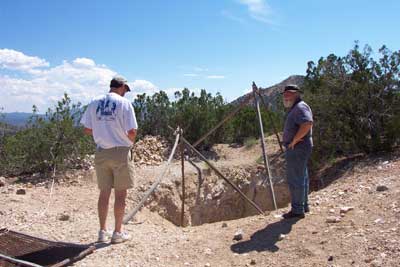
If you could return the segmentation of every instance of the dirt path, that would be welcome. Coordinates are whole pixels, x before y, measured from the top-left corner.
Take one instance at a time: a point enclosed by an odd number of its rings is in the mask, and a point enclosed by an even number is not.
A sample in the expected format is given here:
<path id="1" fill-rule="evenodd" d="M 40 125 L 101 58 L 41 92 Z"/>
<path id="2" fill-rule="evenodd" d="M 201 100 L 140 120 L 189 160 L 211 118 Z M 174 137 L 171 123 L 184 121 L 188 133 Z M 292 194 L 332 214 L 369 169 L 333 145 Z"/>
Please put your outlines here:
<path id="1" fill-rule="evenodd" d="M 360 161 L 353 165 L 337 180 L 324 189 L 311 194 L 311 213 L 301 220 L 283 220 L 278 216 L 288 209 L 282 209 L 264 216 L 254 216 L 225 222 L 226 228 L 220 222 L 193 227 L 180 228 L 144 208 L 137 216 L 134 222 L 124 228 L 133 235 L 132 240 L 120 245 L 107 245 L 74 265 L 79 267 L 100 266 L 236 266 L 393 266 L 400 266 L 400 159 L 394 156 L 391 158 Z M 49 190 L 42 186 L 10 185 L 0 188 L 0 226 L 5 226 L 11 229 L 54 240 L 87 243 L 95 241 L 98 228 L 96 207 L 97 190 L 93 181 L 82 178 L 78 181 L 56 185 L 50 209 L 42 216 L 41 212 L 46 208 Z M 233 236 L 240 228 L 243 232 L 243 240 L 233 241 Z M 16 191 L 20 186 L 26 189 L 26 195 L 17 195 Z M 339 221 L 335 223 L 327 223 L 327 217 L 337 217 Z M 351 207 L 350 211 L 341 215 L 340 208 Z M 387 186 L 387 190 L 377 191 L 377 185 Z M 128 204 L 132 205 L 135 197 L 131 197 Z M 112 215 L 108 223 L 112 227 Z M 59 220 L 64 213 L 64 220 Z M 157 168 L 148 172 L 156 172 Z"/>

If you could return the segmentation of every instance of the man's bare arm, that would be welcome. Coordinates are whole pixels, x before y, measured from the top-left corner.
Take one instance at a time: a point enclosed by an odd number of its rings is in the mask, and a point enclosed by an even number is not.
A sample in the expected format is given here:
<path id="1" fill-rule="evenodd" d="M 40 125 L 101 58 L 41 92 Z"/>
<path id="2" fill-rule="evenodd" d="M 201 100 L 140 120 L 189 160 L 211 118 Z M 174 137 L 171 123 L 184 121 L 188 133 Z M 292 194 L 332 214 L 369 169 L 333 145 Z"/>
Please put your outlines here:
<path id="1" fill-rule="evenodd" d="M 136 129 L 132 129 L 128 131 L 128 138 L 133 142 L 135 142 L 136 134 Z"/>
<path id="2" fill-rule="evenodd" d="M 85 127 L 83 131 L 84 131 L 84 134 L 88 135 L 92 135 L 93 133 L 92 129 L 88 128 Z"/>

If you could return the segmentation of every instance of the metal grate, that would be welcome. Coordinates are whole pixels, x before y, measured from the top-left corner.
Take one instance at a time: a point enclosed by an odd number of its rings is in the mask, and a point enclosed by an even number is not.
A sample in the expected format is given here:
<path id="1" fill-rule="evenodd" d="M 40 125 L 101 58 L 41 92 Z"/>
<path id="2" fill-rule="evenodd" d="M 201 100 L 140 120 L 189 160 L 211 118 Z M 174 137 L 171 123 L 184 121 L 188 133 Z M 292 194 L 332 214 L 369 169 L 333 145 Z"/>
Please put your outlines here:
<path id="1" fill-rule="evenodd" d="M 6 229 L 0 229 L 0 266 L 9 267 L 21 266 L 28 267 L 37 267 L 41 266 L 52 267 L 58 267 L 65 266 L 84 257 L 89 254 L 92 253 L 95 248 L 94 246 L 86 245 L 80 245 L 71 243 L 57 242 L 47 240 L 31 236 Z"/>

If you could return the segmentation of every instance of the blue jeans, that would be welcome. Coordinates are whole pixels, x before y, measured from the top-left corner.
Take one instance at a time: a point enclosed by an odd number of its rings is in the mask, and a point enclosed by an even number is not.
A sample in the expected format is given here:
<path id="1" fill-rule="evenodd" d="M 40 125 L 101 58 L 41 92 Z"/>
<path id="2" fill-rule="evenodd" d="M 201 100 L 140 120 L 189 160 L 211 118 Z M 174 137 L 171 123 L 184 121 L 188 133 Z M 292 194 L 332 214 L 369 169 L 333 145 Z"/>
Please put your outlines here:
<path id="1" fill-rule="evenodd" d="M 303 214 L 305 208 L 309 208 L 308 207 L 309 179 L 307 167 L 307 163 L 311 155 L 312 147 L 300 144 L 296 145 L 294 149 L 287 149 L 285 153 L 286 163 L 287 182 L 288 182 L 291 198 L 291 202 L 292 212 L 298 214 Z"/>

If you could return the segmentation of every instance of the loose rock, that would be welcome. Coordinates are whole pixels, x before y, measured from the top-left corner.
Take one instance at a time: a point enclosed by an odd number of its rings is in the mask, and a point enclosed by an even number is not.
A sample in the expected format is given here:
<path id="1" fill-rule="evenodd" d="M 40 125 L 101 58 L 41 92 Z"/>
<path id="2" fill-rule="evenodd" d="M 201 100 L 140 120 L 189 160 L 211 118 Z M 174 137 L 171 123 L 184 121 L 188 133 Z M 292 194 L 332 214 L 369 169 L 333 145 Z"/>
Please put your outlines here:
<path id="1" fill-rule="evenodd" d="M 354 209 L 354 207 L 343 207 L 340 209 L 340 213 L 346 213 Z"/>
<path id="2" fill-rule="evenodd" d="M 17 195 L 25 195 L 26 194 L 26 190 L 24 189 L 18 189 L 16 192 Z"/>
<path id="3" fill-rule="evenodd" d="M 234 236 L 233 239 L 234 240 L 238 241 L 243 239 L 243 232 L 241 229 L 237 231 Z"/>
<path id="4" fill-rule="evenodd" d="M 387 191 L 389 188 L 387 186 L 383 185 L 378 185 L 376 189 L 376 191 L 380 192 Z"/>
<path id="5" fill-rule="evenodd" d="M 60 215 L 59 215 L 58 219 L 61 221 L 69 221 L 70 217 L 68 214 L 62 214 Z"/>
<path id="6" fill-rule="evenodd" d="M 341 221 L 341 218 L 339 217 L 333 216 L 331 216 L 327 218 L 326 221 L 328 223 L 337 223 Z"/>

